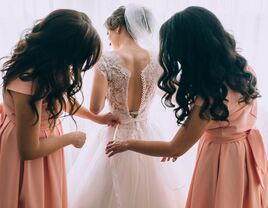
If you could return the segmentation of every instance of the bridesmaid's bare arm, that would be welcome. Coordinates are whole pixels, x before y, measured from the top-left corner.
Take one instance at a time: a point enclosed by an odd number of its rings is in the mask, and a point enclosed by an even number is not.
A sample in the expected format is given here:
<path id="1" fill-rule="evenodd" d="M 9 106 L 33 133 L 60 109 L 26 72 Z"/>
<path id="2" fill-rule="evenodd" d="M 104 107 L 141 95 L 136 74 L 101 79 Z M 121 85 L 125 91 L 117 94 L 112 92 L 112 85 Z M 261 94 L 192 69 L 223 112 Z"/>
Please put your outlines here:
<path id="1" fill-rule="evenodd" d="M 16 120 L 15 118 L 17 140 L 19 153 L 21 160 L 30 160 L 49 155 L 65 146 L 72 144 L 76 147 L 82 147 L 85 141 L 86 136 L 85 133 L 79 132 L 74 132 L 66 134 L 59 136 L 51 136 L 45 139 L 40 139 L 40 129 L 41 117 L 42 113 L 41 110 L 42 106 L 41 101 L 36 102 L 36 106 L 39 116 L 39 120 L 35 124 L 36 116 L 29 104 L 31 96 L 11 91 L 12 96 L 14 101 Z"/>
<path id="2" fill-rule="evenodd" d="M 185 125 L 180 128 L 172 140 L 168 142 L 160 141 L 155 141 L 133 140 L 129 140 L 121 142 L 109 142 L 107 146 L 106 153 L 109 157 L 117 153 L 129 150 L 133 151 L 152 156 L 166 157 L 179 156 L 183 155 L 187 151 L 197 142 L 207 128 L 209 124 L 209 120 L 204 120 L 199 117 L 200 107 L 198 106 L 194 106 L 190 114 L 185 123 Z"/>
<path id="3" fill-rule="evenodd" d="M 90 108 L 89 110 L 82 106 L 79 109 L 74 115 L 83 118 L 88 119 L 100 124 L 106 124 L 110 126 L 113 126 L 120 122 L 118 118 L 110 113 L 102 114 L 104 115 L 99 115 L 99 113 L 103 108 L 105 103 L 105 99 L 107 90 L 107 82 L 106 78 L 101 74 L 101 72 L 97 69 L 96 68 L 94 76 L 92 93 L 91 97 Z M 70 112 L 70 106 L 68 102 L 66 102 L 66 112 Z M 76 105 L 79 106 L 78 102 Z"/>
<path id="4" fill-rule="evenodd" d="M 113 126 L 119 122 L 117 117 L 111 114 L 112 113 L 107 113 L 102 115 L 98 114 L 95 113 L 90 111 L 84 107 L 82 106 L 81 105 L 77 112 L 74 113 L 74 115 L 79 117 L 82 118 L 90 120 L 99 124 L 105 124 Z M 66 101 L 66 112 L 69 113 L 71 109 L 70 105 L 68 101 Z M 78 107 L 79 105 L 77 102 L 75 107 Z"/>

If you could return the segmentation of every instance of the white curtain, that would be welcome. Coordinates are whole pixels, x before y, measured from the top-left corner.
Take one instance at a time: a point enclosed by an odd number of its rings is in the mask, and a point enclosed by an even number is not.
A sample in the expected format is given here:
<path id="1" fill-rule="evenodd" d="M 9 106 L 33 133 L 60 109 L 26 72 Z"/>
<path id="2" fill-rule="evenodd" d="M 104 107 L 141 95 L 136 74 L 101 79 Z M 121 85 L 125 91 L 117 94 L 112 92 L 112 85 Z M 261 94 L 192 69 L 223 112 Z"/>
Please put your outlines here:
<path id="1" fill-rule="evenodd" d="M 256 71 L 258 78 L 258 85 L 262 96 L 259 100 L 259 110 L 258 125 L 261 129 L 265 142 L 267 150 L 268 148 L 268 132 L 266 125 L 268 122 L 268 83 L 265 78 L 268 75 L 266 62 L 268 58 L 266 51 L 268 47 L 268 0 L 204 0 L 132 0 L 41 0 L 0 0 L 0 57 L 7 56 L 20 37 L 24 29 L 32 27 L 34 20 L 42 18 L 47 15 L 50 11 L 61 8 L 70 8 L 85 12 L 90 17 L 101 36 L 105 50 L 109 50 L 106 34 L 106 30 L 103 26 L 105 19 L 118 7 L 131 2 L 143 4 L 152 10 L 156 16 L 159 23 L 161 24 L 173 14 L 189 6 L 202 6 L 208 8 L 218 16 L 227 30 L 234 34 L 241 52 L 247 59 L 249 63 Z M 151 118 L 162 130 L 166 139 L 171 138 L 177 128 L 173 114 L 171 110 L 164 111 L 160 103 L 159 98 L 156 98 L 152 108 L 152 114 Z M 183 189 L 186 194 L 191 177 L 195 160 L 196 147 L 194 147 L 174 164 L 178 170 Z M 90 122 L 77 119 L 78 129 L 88 132 L 88 145 L 90 145 L 92 139 L 99 128 L 99 126 Z M 88 72 L 85 77 L 83 90 L 85 98 L 84 106 L 88 107 L 91 84 L 92 72 Z M 67 167 L 70 167 L 75 157 L 80 151 L 68 146 L 66 153 L 67 159 Z M 75 126 L 70 119 L 64 119 L 63 123 L 66 131 L 74 130 Z M 161 108 L 160 118 L 158 112 Z M 1 96 L 0 101 L 3 101 Z"/>

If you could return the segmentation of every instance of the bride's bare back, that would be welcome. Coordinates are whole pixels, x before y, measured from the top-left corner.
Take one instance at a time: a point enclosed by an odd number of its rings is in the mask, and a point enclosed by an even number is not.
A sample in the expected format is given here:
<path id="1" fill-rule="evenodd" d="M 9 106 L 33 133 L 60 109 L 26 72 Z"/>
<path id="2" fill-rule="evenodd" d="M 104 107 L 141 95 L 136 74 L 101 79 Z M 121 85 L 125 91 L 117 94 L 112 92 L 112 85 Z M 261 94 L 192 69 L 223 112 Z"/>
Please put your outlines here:
<path id="1" fill-rule="evenodd" d="M 110 111 L 114 114 L 120 117 L 121 120 L 127 120 L 133 118 L 143 118 L 147 117 L 149 108 L 157 88 L 157 82 L 162 72 L 162 69 L 159 64 L 156 57 L 142 48 L 137 48 L 125 47 L 122 49 L 110 52 L 104 53 L 95 67 L 96 67 L 91 98 L 90 110 L 95 113 L 99 113 L 103 108 L 106 99 L 108 100 L 110 107 Z"/>
<path id="2" fill-rule="evenodd" d="M 151 60 L 151 57 L 149 53 L 145 50 L 140 48 L 134 49 L 132 47 L 132 50 L 128 50 L 124 49 L 122 50 L 118 50 L 114 53 L 117 53 L 120 60 L 120 63 L 124 69 L 129 71 L 130 72 L 130 76 L 128 84 L 128 91 L 127 96 L 128 106 L 129 112 L 138 112 L 141 105 L 142 96 L 143 92 L 143 86 L 142 73 L 148 66 Z"/>

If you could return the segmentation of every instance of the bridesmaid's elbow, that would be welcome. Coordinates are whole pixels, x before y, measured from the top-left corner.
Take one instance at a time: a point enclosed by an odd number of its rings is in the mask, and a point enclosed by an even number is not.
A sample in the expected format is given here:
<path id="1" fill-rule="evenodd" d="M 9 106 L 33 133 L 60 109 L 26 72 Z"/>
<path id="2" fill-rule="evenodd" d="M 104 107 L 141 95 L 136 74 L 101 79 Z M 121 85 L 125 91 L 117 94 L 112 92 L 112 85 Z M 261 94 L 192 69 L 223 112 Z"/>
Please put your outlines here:
<path id="1" fill-rule="evenodd" d="M 21 161 L 33 160 L 37 158 L 35 154 L 33 152 L 29 151 L 20 150 L 19 152 L 19 156 Z"/>
<path id="2" fill-rule="evenodd" d="M 34 159 L 31 155 L 27 154 L 21 154 L 20 152 L 19 157 L 20 155 L 20 160 L 22 161 L 33 160 Z"/>

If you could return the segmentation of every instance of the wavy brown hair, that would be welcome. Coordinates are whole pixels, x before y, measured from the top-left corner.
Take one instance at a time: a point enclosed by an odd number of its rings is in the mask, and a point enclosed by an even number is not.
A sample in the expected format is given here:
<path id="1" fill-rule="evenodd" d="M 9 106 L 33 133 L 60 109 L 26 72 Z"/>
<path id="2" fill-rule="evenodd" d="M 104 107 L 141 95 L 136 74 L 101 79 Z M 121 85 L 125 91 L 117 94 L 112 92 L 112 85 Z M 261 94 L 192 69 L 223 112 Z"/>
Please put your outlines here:
<path id="1" fill-rule="evenodd" d="M 184 10 L 177 13 L 163 24 L 160 31 L 160 49 L 159 60 L 164 72 L 160 79 L 158 84 L 160 88 L 166 92 L 163 99 L 165 105 L 174 109 L 178 124 L 182 124 L 188 116 L 195 101 L 198 95 L 204 100 L 199 117 L 206 120 L 206 112 L 208 112 L 213 120 L 220 121 L 228 121 L 229 112 L 225 102 L 228 91 L 228 87 L 232 90 L 241 94 L 241 102 L 249 103 L 253 99 L 259 97 L 259 93 L 256 87 L 256 77 L 251 72 L 247 70 L 247 60 L 236 51 L 236 43 L 232 35 L 225 31 L 221 23 L 215 15 L 207 9 L 200 7 L 189 7 Z M 171 100 L 174 94 L 177 106 Z"/>
<path id="2" fill-rule="evenodd" d="M 101 52 L 101 43 L 100 38 L 87 15 L 78 11 L 66 9 L 60 9 L 52 12 L 45 18 L 37 22 L 33 28 L 22 37 L 15 47 L 11 55 L 3 66 L 2 72 L 4 72 L 3 81 L 4 88 L 12 81 L 18 78 L 24 81 L 31 81 L 35 84 L 35 88 L 29 104 L 37 117 L 36 123 L 39 117 L 35 104 L 38 100 L 44 100 L 47 104 L 46 110 L 49 114 L 49 123 L 54 126 L 62 111 L 66 109 L 66 98 L 71 107 L 69 114 L 72 116 L 81 106 L 76 106 L 76 101 L 75 94 L 81 90 L 82 84 L 82 73 L 91 68 L 97 61 Z"/>

